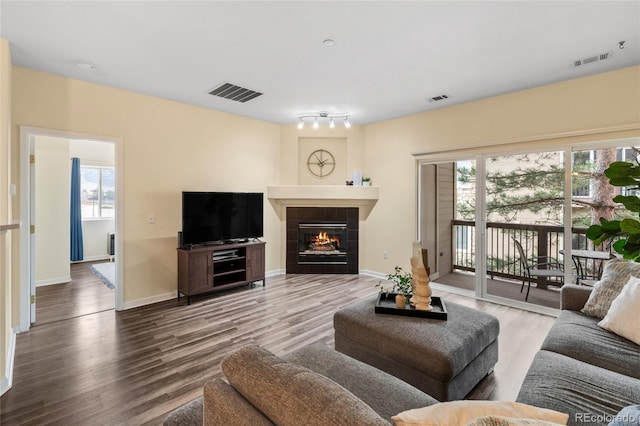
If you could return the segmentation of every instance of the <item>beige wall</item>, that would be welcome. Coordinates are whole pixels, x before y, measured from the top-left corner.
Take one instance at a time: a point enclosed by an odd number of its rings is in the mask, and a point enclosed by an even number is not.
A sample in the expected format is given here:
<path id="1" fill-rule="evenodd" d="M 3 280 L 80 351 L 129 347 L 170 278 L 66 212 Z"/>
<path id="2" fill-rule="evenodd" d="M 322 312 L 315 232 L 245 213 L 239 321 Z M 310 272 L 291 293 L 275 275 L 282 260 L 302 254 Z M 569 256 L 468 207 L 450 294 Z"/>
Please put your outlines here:
<path id="1" fill-rule="evenodd" d="M 346 181 L 356 169 L 371 177 L 380 190 L 380 199 L 362 225 L 360 269 L 387 274 L 396 264 L 407 267 L 411 251 L 411 241 L 416 238 L 416 162 L 413 154 L 498 144 L 539 137 L 567 132 L 580 132 L 638 122 L 639 66 L 360 127 L 344 128 L 297 129 L 295 125 L 281 126 L 15 67 L 14 72 L 14 147 L 17 151 L 17 128 L 19 124 L 123 138 L 124 144 L 124 216 L 125 301 L 144 300 L 173 293 L 175 289 L 176 263 L 175 257 L 176 233 L 180 228 L 180 190 L 223 190 L 266 191 L 266 185 L 297 184 L 301 182 L 300 138 L 346 138 Z M 265 238 L 267 242 L 267 271 L 283 269 L 281 224 L 275 205 L 265 207 Z M 146 213 L 156 213 L 156 225 L 146 224 Z M 383 259 L 383 251 L 388 251 L 389 259 Z M 13 155 L 15 169 L 19 160 Z"/>
<path id="2" fill-rule="evenodd" d="M 181 190 L 239 191 L 266 192 L 266 187 L 279 181 L 280 159 L 280 126 L 264 122 L 62 77 L 18 67 L 13 67 L 13 149 L 18 153 L 19 125 L 122 138 L 124 154 L 123 242 L 124 294 L 125 306 L 153 301 L 166 297 L 175 297 L 177 270 L 176 249 L 178 232 L 181 228 Z M 273 209 L 265 208 L 265 238 L 267 242 L 266 271 L 278 269 L 280 262 L 279 222 Z M 147 213 L 155 213 L 155 224 L 146 224 Z M 18 154 L 13 154 L 13 167 L 18 168 Z"/>
<path id="3" fill-rule="evenodd" d="M 10 142 L 11 126 L 11 91 L 12 69 L 9 45 L 8 41 L 0 38 L 0 225 L 6 225 L 11 219 L 11 197 L 9 192 L 11 165 L 11 146 Z M 12 242 L 11 235 L 19 231 L 12 231 L 4 232 L 0 231 L 0 395 L 8 388 L 8 379 L 10 360 L 10 350 L 12 339 L 12 287 L 11 283 L 12 249 Z"/>
<path id="4" fill-rule="evenodd" d="M 516 141 L 528 140 L 530 145 L 538 145 L 550 135 L 593 133 L 591 139 L 609 139 L 624 134 L 628 136 L 637 135 L 638 131 L 607 133 L 604 129 L 615 127 L 640 126 L 640 66 L 615 71 L 541 87 L 369 125 L 365 129 L 364 163 L 368 165 L 380 165 L 374 175 L 374 179 L 380 187 L 380 199 L 370 215 L 366 225 L 368 254 L 364 260 L 364 265 L 376 265 L 370 268 L 387 274 L 396 264 L 408 269 L 411 252 L 411 242 L 417 235 L 416 215 L 417 189 L 415 153 L 432 153 L 510 143 Z M 388 250 L 389 258 L 383 260 L 382 249 Z"/>

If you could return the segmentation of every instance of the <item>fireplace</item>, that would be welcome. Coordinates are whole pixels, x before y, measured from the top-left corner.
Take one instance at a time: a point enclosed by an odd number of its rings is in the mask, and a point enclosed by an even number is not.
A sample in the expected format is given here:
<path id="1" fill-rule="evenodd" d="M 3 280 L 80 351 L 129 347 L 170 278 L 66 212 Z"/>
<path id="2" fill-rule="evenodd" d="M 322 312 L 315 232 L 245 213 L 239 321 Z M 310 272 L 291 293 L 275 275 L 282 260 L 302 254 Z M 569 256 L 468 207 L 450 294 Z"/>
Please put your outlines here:
<path id="1" fill-rule="evenodd" d="M 286 269 L 287 273 L 358 273 L 358 235 L 359 215 L 358 208 L 318 207 L 288 207 L 287 212 L 287 249 Z"/>

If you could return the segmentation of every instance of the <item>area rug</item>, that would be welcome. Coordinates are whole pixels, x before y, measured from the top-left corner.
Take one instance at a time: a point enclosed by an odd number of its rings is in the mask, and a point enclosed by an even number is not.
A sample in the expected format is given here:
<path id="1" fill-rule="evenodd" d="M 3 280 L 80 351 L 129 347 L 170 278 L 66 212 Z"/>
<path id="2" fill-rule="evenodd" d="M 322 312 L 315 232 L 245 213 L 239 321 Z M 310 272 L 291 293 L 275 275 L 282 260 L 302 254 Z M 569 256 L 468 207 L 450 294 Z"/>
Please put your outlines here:
<path id="1" fill-rule="evenodd" d="M 93 264 L 89 266 L 89 267 L 94 274 L 105 284 L 108 288 L 113 289 L 115 288 L 115 262 L 108 262 L 106 263 Z"/>

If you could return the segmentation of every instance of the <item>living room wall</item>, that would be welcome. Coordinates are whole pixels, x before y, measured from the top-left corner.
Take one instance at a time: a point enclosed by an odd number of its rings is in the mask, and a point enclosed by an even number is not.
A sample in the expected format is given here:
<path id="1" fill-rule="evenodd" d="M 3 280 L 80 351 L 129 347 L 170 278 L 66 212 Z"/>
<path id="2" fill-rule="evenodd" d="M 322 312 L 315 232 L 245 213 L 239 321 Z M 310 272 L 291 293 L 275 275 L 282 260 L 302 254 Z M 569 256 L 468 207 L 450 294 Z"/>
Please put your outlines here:
<path id="1" fill-rule="evenodd" d="M 366 244 L 368 248 L 364 263 L 374 270 L 388 274 L 396 264 L 408 269 L 412 242 L 417 236 L 417 182 L 415 154 L 483 148 L 492 145 L 529 145 L 552 144 L 570 137 L 578 137 L 599 140 L 640 135 L 640 65 L 614 71 L 499 96 L 369 125 L 365 127 L 364 162 L 374 175 L 375 182 L 381 186 L 380 199 L 366 222 Z M 388 252 L 388 259 L 383 259 L 383 249 Z"/>
<path id="2" fill-rule="evenodd" d="M 11 164 L 11 148 L 10 144 L 11 124 L 11 90 L 12 68 L 9 44 L 6 40 L 0 38 L 0 225 L 7 225 L 12 218 L 11 213 L 12 198 L 9 191 Z M 12 235 L 17 231 L 0 231 L 0 395 L 8 388 L 12 355 L 11 354 L 13 338 L 11 269 L 12 263 Z"/>
<path id="3" fill-rule="evenodd" d="M 122 139 L 124 154 L 124 199 L 124 249 L 121 255 L 124 271 L 124 300 L 127 307 L 175 297 L 177 269 L 177 233 L 181 228 L 181 190 L 192 190 L 266 192 L 267 185 L 279 183 L 280 166 L 280 126 L 234 115 L 18 67 L 13 67 L 12 148 L 14 153 L 19 152 L 19 125 Z M 277 270 L 280 264 L 279 222 L 273 209 L 265 208 L 265 238 L 267 242 L 266 271 Z M 12 156 L 13 181 L 19 183 L 19 158 L 16 153 Z M 147 213 L 155 213 L 155 224 L 147 224 Z M 19 218 L 19 201 L 15 199 L 14 216 Z"/>

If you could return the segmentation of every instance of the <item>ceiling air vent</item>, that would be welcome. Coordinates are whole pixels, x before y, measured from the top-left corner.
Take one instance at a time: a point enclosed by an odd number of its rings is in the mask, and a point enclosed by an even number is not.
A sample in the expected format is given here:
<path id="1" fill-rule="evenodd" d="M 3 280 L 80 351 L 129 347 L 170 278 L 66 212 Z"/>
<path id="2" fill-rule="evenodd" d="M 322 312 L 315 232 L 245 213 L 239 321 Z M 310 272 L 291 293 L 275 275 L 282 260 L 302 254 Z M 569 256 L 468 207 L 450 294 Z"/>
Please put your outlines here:
<path id="1" fill-rule="evenodd" d="M 229 83 L 224 83 L 209 92 L 210 95 L 221 97 L 227 99 L 244 103 L 257 97 L 262 95 L 262 93 L 248 89 Z"/>
<path id="2" fill-rule="evenodd" d="M 450 96 L 446 94 L 442 94 L 444 95 L 440 95 L 429 98 L 429 102 L 434 102 L 446 100 L 450 98 Z"/>
<path id="3" fill-rule="evenodd" d="M 578 59 L 571 62 L 571 67 L 580 67 L 589 64 L 609 59 L 613 56 L 611 51 Z"/>

